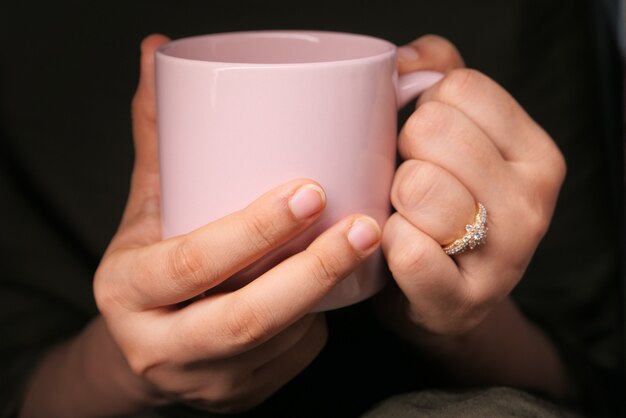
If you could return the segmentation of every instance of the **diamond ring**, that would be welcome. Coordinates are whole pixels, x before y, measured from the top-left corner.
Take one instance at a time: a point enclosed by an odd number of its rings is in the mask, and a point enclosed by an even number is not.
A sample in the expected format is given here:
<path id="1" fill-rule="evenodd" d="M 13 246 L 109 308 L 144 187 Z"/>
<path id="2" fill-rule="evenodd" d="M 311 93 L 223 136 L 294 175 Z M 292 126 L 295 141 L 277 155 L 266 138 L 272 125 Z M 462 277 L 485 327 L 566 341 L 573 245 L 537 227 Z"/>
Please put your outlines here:
<path id="1" fill-rule="evenodd" d="M 448 255 L 454 255 L 462 253 L 468 249 L 472 250 L 480 245 L 485 244 L 488 229 L 486 225 L 487 221 L 487 211 L 483 204 L 479 202 L 477 211 L 474 223 L 465 227 L 466 231 L 465 235 L 449 244 L 442 246 L 443 251 Z"/>

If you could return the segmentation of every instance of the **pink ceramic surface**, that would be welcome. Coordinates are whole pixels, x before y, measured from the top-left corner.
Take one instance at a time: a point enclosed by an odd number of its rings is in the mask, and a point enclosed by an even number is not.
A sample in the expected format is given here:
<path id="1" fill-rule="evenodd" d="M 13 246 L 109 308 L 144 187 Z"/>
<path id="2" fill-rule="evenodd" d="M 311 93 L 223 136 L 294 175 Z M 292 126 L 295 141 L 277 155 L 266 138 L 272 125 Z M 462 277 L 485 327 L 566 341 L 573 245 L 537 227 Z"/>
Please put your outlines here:
<path id="1" fill-rule="evenodd" d="M 303 249 L 322 231 L 345 215 L 358 212 L 370 215 L 383 225 L 390 211 L 389 193 L 395 166 L 397 109 L 441 78 L 439 73 L 421 72 L 398 77 L 395 62 L 395 46 L 386 41 L 366 36 L 328 32 L 275 31 L 220 34 L 181 39 L 164 45 L 156 52 L 158 124 L 161 172 L 163 238 L 183 234 L 244 207 L 266 191 L 294 178 L 309 178 L 321 183 L 327 195 L 327 208 L 319 221 L 301 236 L 225 282 L 219 290 L 236 288 L 250 281 L 282 259 Z M 363 300 L 378 291 L 384 284 L 380 271 L 383 256 L 379 252 L 366 261 L 361 268 L 345 280 L 318 306 L 317 310 L 333 309 Z"/>

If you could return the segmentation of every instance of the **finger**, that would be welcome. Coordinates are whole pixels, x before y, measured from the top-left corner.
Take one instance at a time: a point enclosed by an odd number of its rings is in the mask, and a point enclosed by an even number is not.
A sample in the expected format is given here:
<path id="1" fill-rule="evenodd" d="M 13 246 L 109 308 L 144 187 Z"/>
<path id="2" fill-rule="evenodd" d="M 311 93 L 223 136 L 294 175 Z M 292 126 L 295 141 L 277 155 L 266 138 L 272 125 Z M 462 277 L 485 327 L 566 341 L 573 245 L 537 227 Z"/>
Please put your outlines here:
<path id="1" fill-rule="evenodd" d="M 259 369 L 287 353 L 311 332 L 320 333 L 311 329 L 326 326 L 323 314 L 317 315 L 307 315 L 290 326 L 270 340 L 256 348 L 238 355 L 226 358 L 208 358 L 181 364 L 176 363 L 169 367 L 154 368 L 148 371 L 148 378 L 155 384 L 171 393 L 185 393 L 196 392 L 200 388 L 205 388 L 206 393 L 212 393 L 211 397 L 216 399 L 227 394 L 231 395 L 245 385 L 247 380 Z"/>
<path id="2" fill-rule="evenodd" d="M 467 69 L 458 69 L 450 72 L 438 83 L 422 95 L 418 100 L 418 107 L 423 104 L 432 101 L 442 102 L 459 110 L 475 123 L 493 142 L 503 156 L 508 161 L 532 161 L 545 160 L 546 156 L 551 159 L 555 154 L 560 155 L 555 145 L 549 136 L 529 116 L 513 98 L 502 87 L 486 76 L 476 71 Z"/>
<path id="3" fill-rule="evenodd" d="M 226 378 L 216 380 L 213 372 L 204 376 L 204 390 L 197 391 L 196 399 L 192 404 L 196 407 L 218 413 L 234 413 L 248 410 L 258 405 L 304 370 L 311 363 L 324 347 L 327 337 L 326 328 L 323 316 L 319 316 L 307 330 L 306 334 L 294 345 L 275 359 L 264 364 L 257 369 L 250 372 L 241 370 L 241 374 L 232 374 L 233 370 L 225 369 L 222 374 Z M 223 364 L 226 368 L 230 367 L 230 362 Z"/>
<path id="4" fill-rule="evenodd" d="M 500 292 L 508 292 L 516 283 L 527 264 L 529 255 L 538 242 L 538 237 L 545 229 L 544 223 L 553 207 L 548 199 L 546 204 L 536 196 L 550 196 L 552 192 L 539 189 L 537 178 L 544 176 L 544 168 L 532 166 L 531 181 L 524 178 L 523 164 L 511 164 L 505 160 L 490 138 L 466 114 L 443 102 L 427 102 L 420 106 L 407 122 L 400 135 L 400 152 L 406 158 L 426 161 L 443 169 L 463 185 L 474 199 L 474 204 L 463 203 L 463 213 L 448 219 L 454 222 L 463 222 L 457 216 L 475 216 L 477 202 L 483 203 L 488 211 L 487 225 L 489 230 L 486 244 L 478 249 L 455 257 L 467 280 L 476 279 L 476 293 L 486 295 L 491 285 L 491 294 L 496 296 Z M 439 211 L 444 212 L 458 208 L 456 204 L 445 201 L 445 197 L 439 197 L 439 205 L 452 205 L 452 209 L 440 207 Z M 415 222 L 425 231 L 432 231 L 427 223 L 436 221 L 423 219 Z M 453 198 L 452 191 L 441 190 L 437 193 L 447 194 L 449 198 Z M 413 220 L 413 215 L 405 211 L 407 218 Z M 478 253 L 490 256 L 484 260 Z M 558 180 L 547 178 L 550 184 Z M 474 223 L 472 218 L 467 224 Z M 467 215 L 470 210 L 473 214 Z"/>
<path id="5" fill-rule="evenodd" d="M 479 127 L 463 113 L 452 106 L 439 102 L 427 102 L 420 106 L 410 117 L 400 133 L 399 142 L 399 151 L 403 158 L 428 161 L 439 166 L 449 172 L 465 186 L 476 200 L 490 205 L 489 199 L 498 199 L 507 192 L 506 187 L 510 184 L 508 177 L 510 168 L 495 145 Z"/>
<path id="6" fill-rule="evenodd" d="M 288 351 L 255 371 L 255 380 L 257 384 L 255 392 L 263 400 L 300 374 L 309 366 L 320 353 L 326 344 L 328 337 L 326 325 L 323 314 L 319 319 L 314 322 L 312 326 L 302 339 Z"/>
<path id="7" fill-rule="evenodd" d="M 428 161 L 444 169 L 465 186 L 476 202 L 483 203 L 488 211 L 488 231 L 487 245 L 481 250 L 491 255 L 485 266 L 475 262 L 476 257 L 463 257 L 462 267 L 468 272 L 477 275 L 488 267 L 492 269 L 491 275 L 482 277 L 498 277 L 498 283 L 511 287 L 519 278 L 528 263 L 528 257 L 545 231 L 553 209 L 557 191 L 565 172 L 558 156 L 554 162 L 550 162 L 550 156 L 544 156 L 545 161 L 538 162 L 512 163 L 505 160 L 495 144 L 475 122 L 457 108 L 441 102 L 431 101 L 421 105 L 408 120 L 400 135 L 399 145 L 401 154 L 406 158 Z"/>
<path id="8" fill-rule="evenodd" d="M 466 232 L 465 226 L 474 222 L 476 207 L 474 197 L 460 181 L 448 172 L 435 164 L 426 161 L 408 160 L 401 165 L 396 173 L 392 187 L 391 198 L 394 208 L 411 224 L 428 235 L 441 245 L 446 245 L 463 236 Z"/>
<path id="9" fill-rule="evenodd" d="M 323 313 L 306 315 L 282 331 L 266 342 L 251 350 L 231 358 L 234 363 L 245 363 L 249 370 L 259 370 L 267 364 L 283 356 L 290 351 L 312 332 L 316 334 L 324 333 L 327 324 Z"/>
<path id="10" fill-rule="evenodd" d="M 156 104 L 154 55 L 157 48 L 169 41 L 168 38 L 162 35 L 155 34 L 147 37 L 141 43 L 140 79 L 132 103 L 133 133 L 136 163 L 139 169 L 149 171 L 154 171 L 158 169 L 156 137 Z"/>
<path id="11" fill-rule="evenodd" d="M 312 224 L 325 206 L 325 196 L 320 186 L 306 180 L 296 180 L 268 192 L 246 208 L 207 225 L 188 234 L 163 241 L 144 247 L 125 249 L 119 252 L 113 261 L 103 267 L 102 277 L 115 278 L 114 282 L 109 283 L 109 288 L 120 289 L 115 295 L 123 295 L 129 309 L 144 310 L 160 306 L 166 306 L 188 300 L 210 289 L 287 241 Z"/>
<path id="12" fill-rule="evenodd" d="M 170 352 L 183 356 L 228 357 L 251 349 L 265 342 L 309 312 L 343 279 L 377 248 L 380 238 L 380 231 L 374 219 L 361 215 L 353 215 L 344 219 L 319 236 L 306 250 L 291 257 L 239 290 L 228 294 L 204 299 L 194 303 L 177 313 L 172 318 L 176 325 L 175 334 Z M 205 332 L 198 333 L 199 328 Z"/>
<path id="13" fill-rule="evenodd" d="M 469 275 L 456 264 L 453 259 L 445 254 L 440 245 L 428 235 L 416 228 L 399 213 L 394 213 L 386 223 L 383 233 L 382 246 L 389 266 L 396 282 L 409 301 L 411 320 L 431 331 L 443 334 L 455 334 L 471 327 L 480 321 L 484 312 L 475 293 L 476 277 L 480 277 L 481 271 L 475 276 Z M 477 252 L 470 255 L 485 262 L 487 257 Z"/>
<path id="14" fill-rule="evenodd" d="M 133 133 L 135 157 L 129 197 L 122 221 L 122 230 L 126 229 L 113 243 L 113 247 L 129 242 L 142 243 L 156 241 L 160 237 L 159 212 L 159 170 L 157 150 L 155 82 L 154 69 L 154 53 L 157 48 L 170 40 L 162 35 L 151 35 L 144 39 L 141 45 L 140 74 L 138 86 L 132 102 L 132 111 Z M 132 224 L 136 225 L 135 230 L 129 230 Z"/>
<path id="15" fill-rule="evenodd" d="M 398 48 L 398 53 L 397 64 L 399 73 L 403 74 L 420 70 L 428 70 L 437 71 L 445 73 L 455 68 L 463 67 L 464 65 L 461 55 L 453 44 L 444 38 L 434 35 L 425 35 L 407 45 Z"/>

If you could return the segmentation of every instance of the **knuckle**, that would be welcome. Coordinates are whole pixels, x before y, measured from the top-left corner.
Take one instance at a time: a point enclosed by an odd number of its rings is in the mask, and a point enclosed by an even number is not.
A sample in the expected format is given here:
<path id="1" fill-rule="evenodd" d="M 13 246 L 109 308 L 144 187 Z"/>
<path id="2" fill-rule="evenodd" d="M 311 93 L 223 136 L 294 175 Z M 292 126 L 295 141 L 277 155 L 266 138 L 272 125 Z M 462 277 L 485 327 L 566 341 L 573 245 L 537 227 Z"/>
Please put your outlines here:
<path id="1" fill-rule="evenodd" d="M 93 288 L 93 292 L 96 304 L 100 313 L 107 317 L 120 309 L 124 310 L 128 309 L 132 309 L 132 305 L 127 287 L 120 285 L 118 269 L 115 267 L 116 261 L 114 254 L 110 254 L 102 260 L 94 275 Z"/>
<path id="2" fill-rule="evenodd" d="M 431 100 L 420 104 L 407 121 L 403 131 L 402 145 L 408 152 L 413 151 L 412 147 L 416 147 L 421 144 L 416 140 L 423 137 L 429 138 L 444 135 L 448 130 L 450 111 L 447 105 L 438 101 Z"/>
<path id="3" fill-rule="evenodd" d="M 428 42 L 433 50 L 436 50 L 438 55 L 441 62 L 448 63 L 451 65 L 459 65 L 461 61 L 460 55 L 457 49 L 452 42 L 445 38 L 437 35 L 429 34 L 422 37 L 421 40 L 423 42 Z"/>
<path id="4" fill-rule="evenodd" d="M 233 353 L 244 351 L 265 341 L 270 337 L 273 326 L 273 317 L 270 311 L 253 304 L 246 300 L 237 300 L 229 304 L 226 319 L 223 324 L 222 337 L 225 343 Z"/>
<path id="5" fill-rule="evenodd" d="M 214 281 L 214 271 L 211 260 L 208 254 L 199 242 L 186 238 L 181 238 L 171 249 L 166 258 L 166 269 L 168 276 L 172 278 L 171 282 L 177 289 L 190 289 L 198 287 L 199 284 L 208 284 Z"/>
<path id="6" fill-rule="evenodd" d="M 400 280 L 413 277 L 428 268 L 429 262 L 432 258 L 428 246 L 420 245 L 415 245 L 409 242 L 405 245 L 393 247 L 387 257 L 390 270 L 395 278 Z"/>
<path id="7" fill-rule="evenodd" d="M 308 249 L 304 251 L 309 254 L 310 260 L 309 274 L 317 283 L 324 290 L 328 291 L 334 287 L 339 280 L 343 278 L 346 272 L 344 267 L 345 261 L 337 254 L 325 251 Z"/>
<path id="8" fill-rule="evenodd" d="M 391 196 L 393 205 L 398 209 L 402 208 L 407 209 L 414 209 L 418 207 L 420 203 L 427 199 L 430 194 L 435 192 L 440 176 L 440 172 L 436 166 L 427 162 L 411 160 L 408 160 L 401 165 L 398 170 L 394 182 Z"/>
<path id="9" fill-rule="evenodd" d="M 475 70 L 463 68 L 464 69 L 455 69 L 449 72 L 439 84 L 438 89 L 438 97 L 442 100 L 448 103 L 457 103 L 461 102 L 468 96 L 470 97 L 483 90 L 485 78 L 481 73 Z"/>
<path id="10" fill-rule="evenodd" d="M 279 225 L 269 216 L 263 212 L 258 213 L 254 212 L 245 219 L 244 226 L 246 235 L 249 241 L 256 250 L 263 250 L 274 247 L 279 242 L 282 235 Z"/>
<path id="11" fill-rule="evenodd" d="M 148 381 L 153 381 L 154 373 L 163 362 L 153 357 L 151 350 L 142 349 L 138 350 L 134 350 L 129 353 L 124 353 L 130 370 L 134 375 L 139 377 Z"/>

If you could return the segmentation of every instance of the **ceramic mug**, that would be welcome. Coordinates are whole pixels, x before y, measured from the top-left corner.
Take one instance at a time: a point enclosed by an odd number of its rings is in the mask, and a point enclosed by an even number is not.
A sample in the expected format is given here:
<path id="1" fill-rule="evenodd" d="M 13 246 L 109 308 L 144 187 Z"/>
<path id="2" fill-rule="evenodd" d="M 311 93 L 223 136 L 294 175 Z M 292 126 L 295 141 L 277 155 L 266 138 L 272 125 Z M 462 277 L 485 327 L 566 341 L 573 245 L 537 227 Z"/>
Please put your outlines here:
<path id="1" fill-rule="evenodd" d="M 309 31 L 262 31 L 215 34 L 174 40 L 156 51 L 157 112 L 162 198 L 162 230 L 164 238 L 186 233 L 246 206 L 266 191 L 295 178 L 309 178 L 321 184 L 327 196 L 327 207 L 318 221 L 300 236 L 224 282 L 217 290 L 226 291 L 243 286 L 285 258 L 302 250 L 319 234 L 345 215 L 358 212 L 372 216 L 382 227 L 390 212 L 389 194 L 396 162 L 397 110 L 442 77 L 436 72 L 419 72 L 398 76 L 396 69 L 396 46 L 384 40 L 357 34 Z M 315 310 L 328 310 L 355 303 L 371 296 L 384 286 L 381 251 L 368 259 L 325 298 Z"/>

